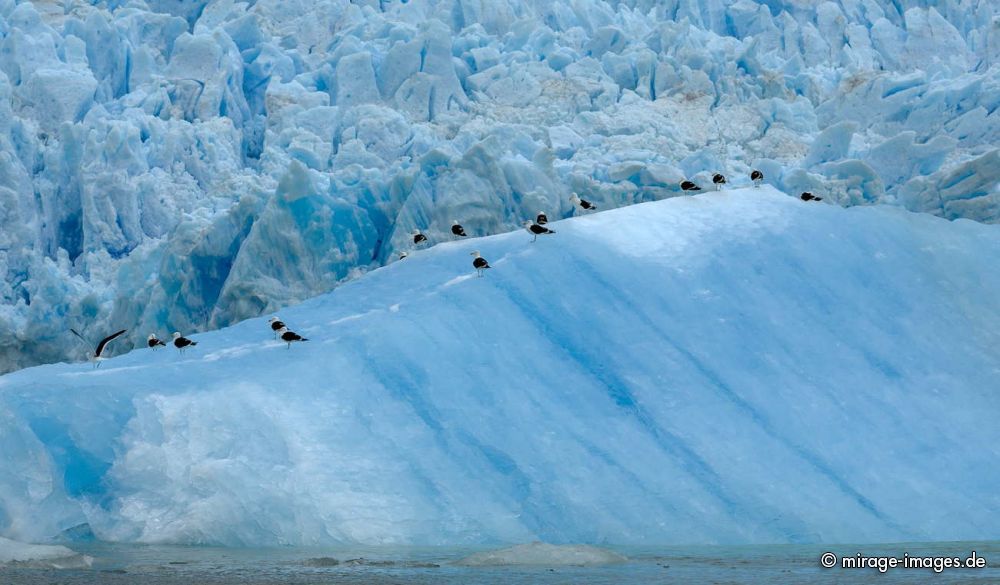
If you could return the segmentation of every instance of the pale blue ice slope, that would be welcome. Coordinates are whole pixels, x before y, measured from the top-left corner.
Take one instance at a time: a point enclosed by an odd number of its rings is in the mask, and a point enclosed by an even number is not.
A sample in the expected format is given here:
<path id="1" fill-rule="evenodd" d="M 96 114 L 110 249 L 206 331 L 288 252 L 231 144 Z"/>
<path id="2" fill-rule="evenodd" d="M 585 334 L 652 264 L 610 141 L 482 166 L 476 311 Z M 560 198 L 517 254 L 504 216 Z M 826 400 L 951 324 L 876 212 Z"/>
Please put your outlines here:
<path id="1" fill-rule="evenodd" d="M 883 206 L 850 208 L 804 203 L 764 186 L 636 205 L 552 224 L 557 234 L 532 244 L 525 231 L 438 245 L 279 314 L 310 341 L 290 349 L 273 340 L 263 317 L 195 337 L 200 344 L 188 352 L 136 350 L 108 361 L 96 372 L 87 362 L 28 368 L 0 378 L 0 535 L 26 541 L 91 531 L 103 539 L 229 544 L 562 542 L 677 543 L 845 542 L 997 539 L 1000 522 L 1000 270 L 1000 226 L 942 219 Z M 495 268 L 475 278 L 470 250 L 479 249 Z"/>

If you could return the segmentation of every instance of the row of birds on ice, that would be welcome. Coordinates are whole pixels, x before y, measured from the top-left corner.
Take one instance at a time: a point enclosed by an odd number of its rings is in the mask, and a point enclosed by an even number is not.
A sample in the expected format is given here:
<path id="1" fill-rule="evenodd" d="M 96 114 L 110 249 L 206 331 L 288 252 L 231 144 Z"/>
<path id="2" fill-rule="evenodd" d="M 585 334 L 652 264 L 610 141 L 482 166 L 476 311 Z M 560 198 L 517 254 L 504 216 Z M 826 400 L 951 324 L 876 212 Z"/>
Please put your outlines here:
<path id="1" fill-rule="evenodd" d="M 286 350 L 294 343 L 309 341 L 290 329 L 276 316 L 269 319 L 269 324 L 274 336 L 287 344 Z M 550 235 L 556 232 L 544 226 L 549 222 L 546 214 L 540 211 L 534 220 L 523 221 L 524 228 L 533 236 L 532 242 L 536 242 L 538 235 Z M 94 364 L 95 368 L 99 367 L 108 344 L 128 331 L 124 329 L 103 338 L 88 357 Z M 178 332 L 173 332 L 171 343 L 182 355 L 187 348 L 196 346 L 197 342 L 183 336 Z M 492 268 L 477 250 L 469 253 L 474 257 L 472 264 L 480 278 L 486 270 Z M 574 192 L 569 201 L 583 212 L 597 211 L 597 207 L 591 202 L 581 198 Z M 154 334 L 150 334 L 147 339 L 147 347 L 154 350 L 160 347 L 166 347 L 166 343 Z M 692 181 L 685 180 L 680 183 L 680 188 L 686 192 L 697 192 L 703 189 Z M 457 237 L 468 237 L 460 222 L 454 221 L 450 231 Z M 416 229 L 411 236 L 415 247 L 428 241 L 427 237 Z M 754 170 L 749 174 L 755 188 L 763 182 L 764 176 L 760 170 Z M 717 190 L 727 183 L 725 176 L 720 173 L 715 173 L 712 180 Z M 814 196 L 811 192 L 802 192 L 799 198 L 804 201 L 822 201 L 821 197 Z M 90 342 L 76 330 L 70 329 L 72 333 L 89 346 Z M 400 259 L 407 257 L 407 252 L 400 252 Z"/>
<path id="2" fill-rule="evenodd" d="M 275 338 L 284 341 L 289 349 L 293 343 L 304 342 L 308 339 L 291 330 L 275 315 L 269 319 L 269 324 Z M 88 354 L 89 360 L 93 363 L 95 368 L 99 367 L 104 358 L 104 353 L 110 342 L 125 334 L 128 330 L 124 329 L 103 338 L 95 347 L 93 352 Z M 180 332 L 174 332 L 172 338 L 172 344 L 182 355 L 188 347 L 198 346 L 197 342 L 181 335 Z M 154 350 L 167 345 L 164 341 L 160 339 L 154 334 L 150 334 L 147 339 L 147 347 Z M 69 329 L 73 334 L 90 347 L 90 341 L 74 329 Z"/>
<path id="3" fill-rule="evenodd" d="M 555 234 L 553 230 L 543 227 L 549 222 L 545 211 L 539 211 L 534 221 L 530 220 L 523 221 L 523 226 L 533 237 L 532 242 L 536 241 L 539 235 Z M 491 268 L 487 260 L 477 250 L 469 253 L 473 256 L 473 266 L 480 278 L 486 269 Z M 570 202 L 577 208 L 585 212 L 598 210 L 595 205 L 573 193 L 570 198 Z M 700 186 L 689 180 L 685 180 L 680 183 L 680 188 L 686 192 L 695 192 L 703 190 Z M 428 241 L 427 237 L 417 229 L 411 233 L 413 246 L 418 246 Z M 467 237 L 463 226 L 455 219 L 451 228 L 452 234 L 457 237 Z M 750 177 L 755 188 L 760 186 L 764 179 L 763 173 L 758 170 L 752 170 Z M 713 183 L 718 191 L 727 182 L 726 177 L 720 173 L 715 173 L 712 178 Z M 822 202 L 822 197 L 815 196 L 810 192 L 801 192 L 800 199 L 807 202 L 811 201 Z M 408 257 L 408 252 L 399 252 L 399 260 Z"/>
<path id="4" fill-rule="evenodd" d="M 309 340 L 288 328 L 276 315 L 268 320 L 275 339 L 280 339 L 288 344 L 286 349 L 291 349 L 293 343 L 297 343 Z M 111 334 L 100 341 L 94 348 L 93 353 L 88 354 L 90 361 L 94 363 L 94 368 L 99 368 L 104 360 L 104 350 L 108 349 L 108 344 L 125 334 L 128 329 L 122 329 Z M 186 349 L 198 345 L 198 342 L 183 336 L 179 331 L 175 331 L 171 343 L 182 355 Z M 162 339 L 158 338 L 155 333 L 150 333 L 146 340 L 146 347 L 153 350 L 168 346 Z M 90 341 L 75 329 L 69 330 L 90 348 Z"/>

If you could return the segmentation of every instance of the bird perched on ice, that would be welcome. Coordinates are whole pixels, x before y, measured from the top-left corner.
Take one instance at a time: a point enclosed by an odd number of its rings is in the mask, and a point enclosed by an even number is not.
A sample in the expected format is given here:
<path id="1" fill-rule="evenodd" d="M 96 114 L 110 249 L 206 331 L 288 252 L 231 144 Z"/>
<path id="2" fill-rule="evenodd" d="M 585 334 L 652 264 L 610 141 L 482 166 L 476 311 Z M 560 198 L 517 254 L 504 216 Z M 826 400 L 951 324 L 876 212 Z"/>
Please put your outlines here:
<path id="1" fill-rule="evenodd" d="M 463 227 L 456 221 L 458 220 L 453 220 L 453 224 L 451 228 L 452 233 L 456 236 L 462 237 L 466 237 L 467 235 Z"/>
<path id="2" fill-rule="evenodd" d="M 101 362 L 104 360 L 103 354 L 107 346 L 111 341 L 124 334 L 128 330 L 121 330 L 102 339 L 96 346 L 92 354 L 88 354 L 88 358 L 94 365 L 95 369 L 99 367 Z M 83 342 L 89 346 L 91 344 L 79 333 L 71 328 L 70 331 Z"/>
<path id="3" fill-rule="evenodd" d="M 539 225 L 545 225 L 548 221 L 547 216 L 544 211 L 539 211 L 536 217 L 535 223 Z"/>
<path id="4" fill-rule="evenodd" d="M 814 196 L 812 193 L 807 191 L 808 192 L 804 192 L 800 195 L 800 199 L 807 202 L 810 201 L 822 201 L 821 197 Z"/>
<path id="5" fill-rule="evenodd" d="M 182 355 L 187 347 L 197 345 L 197 342 L 191 340 L 187 338 L 182 336 L 179 332 L 173 332 L 173 344 L 179 351 Z"/>
<path id="6" fill-rule="evenodd" d="M 763 182 L 764 176 L 762 172 L 756 169 L 751 172 L 750 177 L 753 183 L 755 188 L 760 186 L 759 185 Z"/>
<path id="7" fill-rule="evenodd" d="M 427 241 L 427 237 L 418 230 L 414 230 L 412 234 L 413 242 L 414 245 L 419 245 L 419 244 Z"/>
<path id="8" fill-rule="evenodd" d="M 702 188 L 693 182 L 688 180 L 683 180 L 680 184 L 681 189 L 684 191 L 700 191 Z"/>
<path id="9" fill-rule="evenodd" d="M 147 343 L 148 347 L 155 350 L 159 346 L 165 346 L 166 344 L 161 340 L 157 338 L 155 334 L 150 334 L 147 339 Z"/>
<path id="10" fill-rule="evenodd" d="M 276 338 L 277 337 L 279 330 L 287 326 L 276 316 L 272 316 L 269 320 L 270 326 Z"/>
<path id="11" fill-rule="evenodd" d="M 287 343 L 286 349 L 290 349 L 291 344 L 294 342 L 304 342 L 309 340 L 303 337 L 296 333 L 287 329 L 287 327 L 282 327 L 279 331 L 280 336 L 281 340 Z"/>
<path id="12" fill-rule="evenodd" d="M 726 184 L 726 180 L 725 176 L 720 173 L 713 174 L 712 180 L 715 185 L 717 190 L 721 189 L 722 185 Z"/>
<path id="13" fill-rule="evenodd" d="M 586 200 L 582 199 L 575 193 L 573 193 L 570 198 L 570 202 L 579 207 L 583 210 L 589 211 L 593 210 L 597 210 L 597 207 L 590 202 Z"/>
<path id="14" fill-rule="evenodd" d="M 530 220 L 526 220 L 523 225 L 528 232 L 533 235 L 532 243 L 536 240 L 538 235 L 550 234 L 554 234 L 555 232 L 543 226 L 533 222 Z"/>
<path id="15" fill-rule="evenodd" d="M 474 256 L 473 265 L 477 272 L 480 277 L 483 275 L 483 271 L 487 269 L 491 268 L 487 261 L 481 257 L 480 252 L 477 250 L 469 253 Z"/>

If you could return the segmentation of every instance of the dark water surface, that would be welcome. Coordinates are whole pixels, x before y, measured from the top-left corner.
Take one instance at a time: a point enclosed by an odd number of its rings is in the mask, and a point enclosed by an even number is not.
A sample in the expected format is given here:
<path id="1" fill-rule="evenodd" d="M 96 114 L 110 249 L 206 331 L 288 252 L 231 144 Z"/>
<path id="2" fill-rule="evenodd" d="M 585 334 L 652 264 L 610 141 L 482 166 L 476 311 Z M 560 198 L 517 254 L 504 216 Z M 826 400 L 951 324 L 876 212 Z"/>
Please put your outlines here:
<path id="1" fill-rule="evenodd" d="M 0 585 L 56 585 L 99 584 L 119 585 L 352 584 L 623 584 L 644 583 L 683 584 L 879 584 L 929 583 L 942 584 L 1000 584 L 1000 542 L 933 543 L 878 545 L 796 545 L 607 547 L 629 559 L 623 563 L 592 567 L 564 566 L 461 566 L 457 561 L 484 548 L 359 547 L 239 549 L 204 547 L 127 545 L 102 543 L 71 544 L 70 548 L 94 558 L 91 568 L 64 570 L 21 567 L 0 567 Z M 939 574 L 930 569 L 897 568 L 881 573 L 876 569 L 822 568 L 819 559 L 824 552 L 855 557 L 859 552 L 869 556 L 925 556 L 968 557 L 974 549 L 988 563 L 984 569 L 945 569 Z"/>

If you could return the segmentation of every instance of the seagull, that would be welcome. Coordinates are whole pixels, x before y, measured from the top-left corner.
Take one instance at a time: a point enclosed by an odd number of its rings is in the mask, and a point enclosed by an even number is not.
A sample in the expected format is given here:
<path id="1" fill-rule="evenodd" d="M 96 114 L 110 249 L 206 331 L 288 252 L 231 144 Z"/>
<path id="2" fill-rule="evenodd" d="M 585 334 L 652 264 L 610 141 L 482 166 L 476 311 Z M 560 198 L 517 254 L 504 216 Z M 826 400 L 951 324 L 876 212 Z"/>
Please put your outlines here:
<path id="1" fill-rule="evenodd" d="M 287 329 L 287 327 L 283 327 L 279 330 L 280 338 L 287 343 L 286 349 L 290 349 L 291 344 L 294 342 L 301 342 L 308 341 L 308 339 L 303 337 L 296 333 Z"/>
<path id="2" fill-rule="evenodd" d="M 423 242 L 427 242 L 427 237 L 418 230 L 414 230 L 412 234 L 413 240 L 413 245 L 418 245 Z"/>
<path id="3" fill-rule="evenodd" d="M 544 211 L 539 211 L 536 217 L 535 223 L 539 225 L 545 225 L 548 221 L 547 216 Z"/>
<path id="4" fill-rule="evenodd" d="M 164 346 L 166 345 L 163 341 L 158 339 L 155 334 L 150 334 L 147 339 L 147 343 L 148 347 L 155 350 L 159 346 Z"/>
<path id="5" fill-rule="evenodd" d="M 578 206 L 584 210 L 597 210 L 597 207 L 590 202 L 586 200 L 579 198 L 577 194 L 573 193 L 570 198 L 571 203 Z"/>
<path id="6" fill-rule="evenodd" d="M 698 185 L 693 182 L 688 180 L 685 180 L 680 183 L 680 186 L 683 191 L 699 191 L 702 189 Z"/>
<path id="7" fill-rule="evenodd" d="M 713 175 L 712 180 L 715 185 L 717 190 L 721 189 L 722 185 L 726 184 L 726 178 L 721 173 L 717 173 Z"/>
<path id="8" fill-rule="evenodd" d="M 198 343 L 184 337 L 178 332 L 173 332 L 173 343 L 176 348 L 183 354 L 185 348 L 189 346 L 194 346 Z"/>
<path id="9" fill-rule="evenodd" d="M 272 316 L 269 320 L 270 326 L 276 338 L 279 330 L 285 327 L 285 323 L 279 320 L 278 316 Z"/>
<path id="10" fill-rule="evenodd" d="M 532 243 L 536 240 L 538 235 L 549 234 L 554 234 L 554 231 L 542 226 L 535 223 L 530 220 L 526 220 L 523 224 L 525 228 L 529 233 L 533 235 Z"/>
<path id="11" fill-rule="evenodd" d="M 821 197 L 814 196 L 812 193 L 807 191 L 808 192 L 804 192 L 800 195 L 800 199 L 807 202 L 810 201 L 822 201 Z"/>
<path id="12" fill-rule="evenodd" d="M 465 237 L 467 235 L 464 229 L 457 221 L 458 220 L 453 220 L 453 224 L 451 228 L 452 233 L 456 236 Z"/>
<path id="13" fill-rule="evenodd" d="M 483 270 L 491 268 L 487 261 L 481 257 L 480 253 L 478 250 L 470 253 L 470 255 L 474 256 L 473 265 L 477 272 L 480 277 L 484 276 L 483 275 Z"/>
<path id="14" fill-rule="evenodd" d="M 93 353 L 88 355 L 89 360 L 93 362 L 95 369 L 99 367 L 102 360 L 104 360 L 103 353 L 109 342 L 124 334 L 128 330 L 121 330 L 102 339 L 97 345 Z M 71 328 L 70 331 L 82 341 L 89 346 L 91 344 L 79 333 Z"/>
<path id="15" fill-rule="evenodd" d="M 755 188 L 760 186 L 759 185 L 763 182 L 764 176 L 762 172 L 758 170 L 753 170 L 750 175 L 751 180 L 752 180 Z"/>

